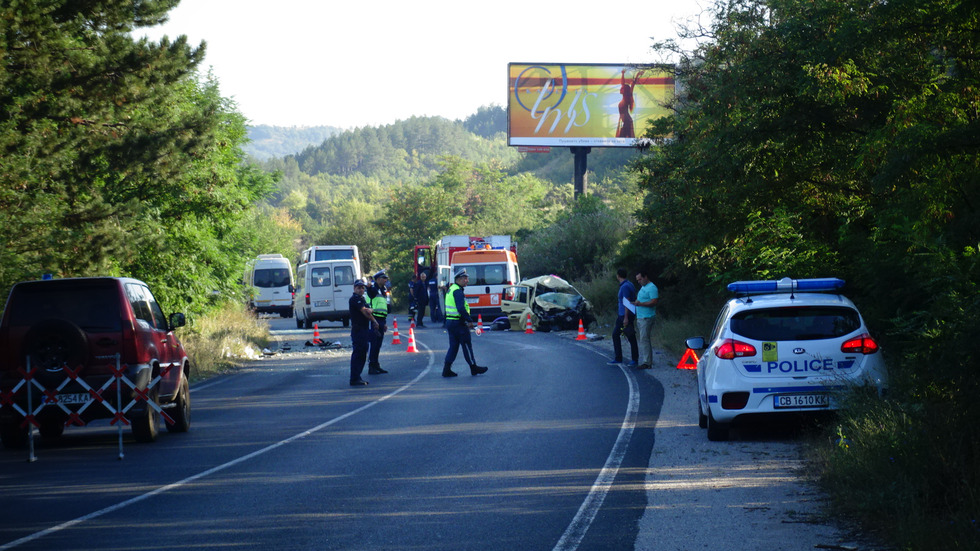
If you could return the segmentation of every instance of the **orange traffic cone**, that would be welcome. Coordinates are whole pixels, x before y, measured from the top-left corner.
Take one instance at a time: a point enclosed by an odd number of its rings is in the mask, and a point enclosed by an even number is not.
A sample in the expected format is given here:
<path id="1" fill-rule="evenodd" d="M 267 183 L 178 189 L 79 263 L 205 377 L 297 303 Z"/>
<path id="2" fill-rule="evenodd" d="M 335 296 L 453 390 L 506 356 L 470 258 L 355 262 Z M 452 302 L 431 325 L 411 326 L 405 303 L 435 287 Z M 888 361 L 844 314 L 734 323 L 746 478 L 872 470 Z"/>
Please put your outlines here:
<path id="1" fill-rule="evenodd" d="M 482 334 L 483 330 L 482 315 L 478 314 L 478 321 L 477 328 L 478 334 Z"/>
<path id="2" fill-rule="evenodd" d="M 580 318 L 578 331 L 578 335 L 575 340 L 587 340 L 582 320 Z"/>
<path id="3" fill-rule="evenodd" d="M 526 327 L 525 334 L 533 334 L 534 332 L 532 326 L 531 317 L 530 312 L 527 316 Z"/>
<path id="4" fill-rule="evenodd" d="M 392 344 L 401 344 L 400 338 L 397 325 L 397 319 L 393 317 L 393 337 Z"/>
<path id="5" fill-rule="evenodd" d="M 317 345 L 321 344 L 321 341 L 319 337 L 320 337 L 318 329 L 318 324 L 314 323 L 313 344 Z"/>
<path id="6" fill-rule="evenodd" d="M 412 330 L 416 327 L 416 323 L 414 318 L 411 318 L 410 326 L 410 330 Z"/>
<path id="7" fill-rule="evenodd" d="M 415 341 L 414 334 L 414 327 L 410 327 L 408 347 L 406 351 L 409 353 L 417 353 L 418 351 Z"/>

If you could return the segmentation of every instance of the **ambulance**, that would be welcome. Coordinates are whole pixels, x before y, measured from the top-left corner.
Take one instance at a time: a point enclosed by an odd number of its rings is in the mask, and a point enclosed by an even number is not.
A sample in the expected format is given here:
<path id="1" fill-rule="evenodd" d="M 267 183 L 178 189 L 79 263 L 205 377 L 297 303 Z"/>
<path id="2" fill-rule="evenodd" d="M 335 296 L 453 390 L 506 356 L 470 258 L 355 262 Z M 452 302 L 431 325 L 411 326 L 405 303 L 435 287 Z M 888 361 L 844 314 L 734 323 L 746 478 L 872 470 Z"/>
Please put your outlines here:
<path id="1" fill-rule="evenodd" d="M 520 273 L 516 255 L 511 249 L 495 249 L 494 248 L 475 249 L 456 252 L 452 255 L 451 273 L 455 273 L 458 269 L 465 269 L 469 277 L 469 282 L 464 291 L 471 314 L 474 318 L 481 314 L 485 321 L 491 321 L 502 314 L 502 303 L 505 298 L 505 290 L 510 289 L 520 281 Z"/>

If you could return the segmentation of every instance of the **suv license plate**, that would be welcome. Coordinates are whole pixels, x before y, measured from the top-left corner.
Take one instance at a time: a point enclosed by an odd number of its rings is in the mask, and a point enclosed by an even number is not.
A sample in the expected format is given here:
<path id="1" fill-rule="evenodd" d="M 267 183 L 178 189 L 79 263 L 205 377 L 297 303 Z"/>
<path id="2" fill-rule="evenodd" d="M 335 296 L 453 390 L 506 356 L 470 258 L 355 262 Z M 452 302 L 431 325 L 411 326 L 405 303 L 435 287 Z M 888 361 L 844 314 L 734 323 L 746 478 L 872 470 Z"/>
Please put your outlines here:
<path id="1" fill-rule="evenodd" d="M 778 409 L 781 408 L 817 408 L 828 407 L 830 404 L 828 394 L 793 394 L 791 395 L 780 395 L 774 396 L 774 407 Z"/>
<path id="2" fill-rule="evenodd" d="M 87 403 L 93 400 L 92 396 L 88 393 L 70 393 L 66 394 L 57 394 L 58 403 L 69 405 L 78 405 Z"/>

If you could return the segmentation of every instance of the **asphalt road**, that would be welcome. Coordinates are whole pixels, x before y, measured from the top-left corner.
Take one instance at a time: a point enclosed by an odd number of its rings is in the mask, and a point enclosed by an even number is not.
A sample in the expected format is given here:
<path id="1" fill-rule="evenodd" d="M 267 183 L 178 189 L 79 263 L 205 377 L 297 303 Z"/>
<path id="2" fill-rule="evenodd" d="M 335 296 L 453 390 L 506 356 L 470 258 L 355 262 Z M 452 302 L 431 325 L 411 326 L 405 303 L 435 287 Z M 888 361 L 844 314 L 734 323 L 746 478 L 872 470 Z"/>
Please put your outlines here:
<path id="1" fill-rule="evenodd" d="M 192 430 L 187 434 L 163 433 L 156 443 L 137 445 L 127 431 L 124 435 L 124 459 L 118 459 L 116 428 L 107 425 L 68 429 L 60 440 L 38 442 L 36 462 L 28 463 L 26 451 L 0 451 L 0 549 L 537 549 L 632 549 L 647 502 L 645 480 L 665 391 L 657 379 L 605 364 L 608 358 L 592 347 L 556 335 L 490 331 L 474 339 L 477 359 L 491 371 L 472 378 L 460 357 L 455 364 L 460 377 L 445 379 L 440 374 L 448 337 L 439 327 L 415 331 L 418 353 L 407 353 L 408 330 L 401 327 L 402 345 L 392 345 L 389 333 L 381 361 L 389 374 L 368 377 L 369 387 L 348 387 L 349 349 L 331 351 L 302 345 L 312 337 L 289 320 L 270 319 L 279 341 L 275 354 L 240 371 L 192 386 Z M 347 330 L 334 323 L 320 329 L 322 339 L 348 344 Z"/>

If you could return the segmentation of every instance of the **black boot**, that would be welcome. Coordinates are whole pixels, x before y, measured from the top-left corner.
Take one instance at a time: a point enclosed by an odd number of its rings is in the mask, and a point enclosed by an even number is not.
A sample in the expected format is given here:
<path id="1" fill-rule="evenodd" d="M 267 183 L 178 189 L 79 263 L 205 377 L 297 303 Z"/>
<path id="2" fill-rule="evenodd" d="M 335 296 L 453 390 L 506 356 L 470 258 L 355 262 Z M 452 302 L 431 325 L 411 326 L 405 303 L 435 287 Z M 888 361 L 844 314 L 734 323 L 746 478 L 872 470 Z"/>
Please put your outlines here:
<path id="1" fill-rule="evenodd" d="M 443 377 L 456 377 L 457 373 L 453 372 L 451 369 L 451 364 L 445 364 L 444 367 L 442 374 Z"/>
<path id="2" fill-rule="evenodd" d="M 471 375 L 476 375 L 486 373 L 488 370 L 488 368 L 484 366 L 480 366 L 475 364 L 471 366 L 470 365 Z"/>
<path id="3" fill-rule="evenodd" d="M 369 374 L 382 374 L 389 372 L 380 367 L 380 364 L 375 362 L 369 365 Z"/>

